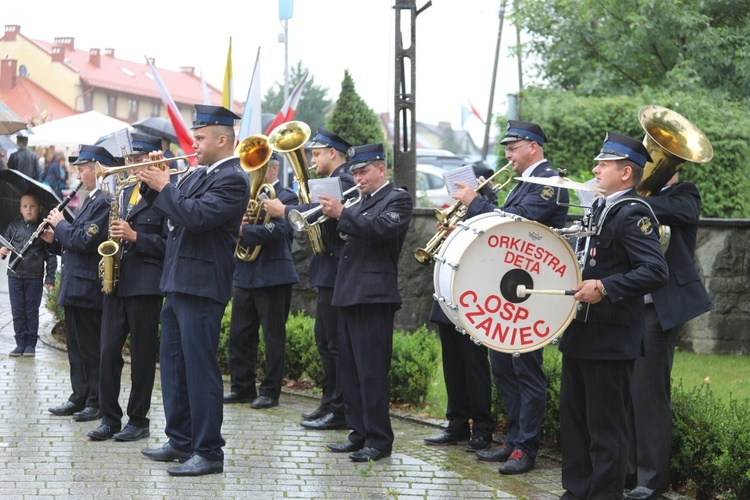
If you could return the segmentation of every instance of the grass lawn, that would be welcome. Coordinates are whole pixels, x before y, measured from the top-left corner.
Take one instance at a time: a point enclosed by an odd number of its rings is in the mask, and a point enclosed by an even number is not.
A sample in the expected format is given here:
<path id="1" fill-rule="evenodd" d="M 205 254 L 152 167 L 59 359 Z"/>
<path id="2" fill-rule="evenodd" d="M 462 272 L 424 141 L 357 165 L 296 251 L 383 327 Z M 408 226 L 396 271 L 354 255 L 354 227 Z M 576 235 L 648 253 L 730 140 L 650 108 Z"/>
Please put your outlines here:
<path id="1" fill-rule="evenodd" d="M 737 400 L 750 400 L 750 356 L 730 355 L 702 355 L 676 351 L 672 373 L 673 385 L 677 385 L 681 381 L 685 389 L 701 385 L 705 381 L 709 383 L 713 394 L 725 403 L 729 401 L 730 396 Z M 428 393 L 423 412 L 434 418 L 444 418 L 447 399 L 442 369 L 442 364 L 439 363 L 435 379 Z M 553 345 L 546 349 L 557 349 Z"/>

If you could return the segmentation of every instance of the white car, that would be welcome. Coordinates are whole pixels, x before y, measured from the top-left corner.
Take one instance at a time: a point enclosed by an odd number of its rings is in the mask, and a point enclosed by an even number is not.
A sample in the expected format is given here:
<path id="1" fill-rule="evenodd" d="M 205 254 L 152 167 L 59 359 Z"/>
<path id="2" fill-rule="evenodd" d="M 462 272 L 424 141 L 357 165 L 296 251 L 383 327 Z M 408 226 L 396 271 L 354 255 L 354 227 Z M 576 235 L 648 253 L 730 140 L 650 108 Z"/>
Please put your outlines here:
<path id="1" fill-rule="evenodd" d="M 436 207 L 443 208 L 451 205 L 455 202 L 448 193 L 443 176 L 445 170 L 433 165 L 418 163 L 416 169 L 416 185 L 417 195 L 416 206 L 419 207 L 431 208 Z"/>

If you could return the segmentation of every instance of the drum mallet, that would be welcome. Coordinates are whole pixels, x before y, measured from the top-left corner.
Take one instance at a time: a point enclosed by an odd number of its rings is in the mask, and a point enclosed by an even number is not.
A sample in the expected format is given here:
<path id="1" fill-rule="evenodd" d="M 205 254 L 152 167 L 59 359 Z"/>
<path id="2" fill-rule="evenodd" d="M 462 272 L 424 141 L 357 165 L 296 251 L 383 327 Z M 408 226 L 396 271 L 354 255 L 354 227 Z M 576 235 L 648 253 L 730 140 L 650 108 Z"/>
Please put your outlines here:
<path id="1" fill-rule="evenodd" d="M 549 290 L 529 289 L 524 285 L 518 285 L 516 291 L 516 295 L 520 298 L 525 298 L 529 294 L 538 294 L 561 295 L 575 295 L 576 292 L 572 290 Z"/>

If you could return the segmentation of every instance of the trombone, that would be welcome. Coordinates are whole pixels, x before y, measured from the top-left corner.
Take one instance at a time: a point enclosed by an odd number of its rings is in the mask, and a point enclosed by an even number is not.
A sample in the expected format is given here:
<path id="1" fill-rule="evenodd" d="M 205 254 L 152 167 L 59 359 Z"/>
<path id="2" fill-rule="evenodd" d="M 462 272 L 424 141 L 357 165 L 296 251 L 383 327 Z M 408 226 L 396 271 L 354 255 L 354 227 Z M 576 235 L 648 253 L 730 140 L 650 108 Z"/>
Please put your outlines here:
<path id="1" fill-rule="evenodd" d="M 100 183 L 101 184 L 103 180 L 112 175 L 120 175 L 133 169 L 138 168 L 167 163 L 174 161 L 196 157 L 198 153 L 192 153 L 194 154 L 166 158 L 121 166 L 109 167 L 102 166 L 98 161 L 95 165 L 96 176 Z M 170 175 L 177 175 L 182 174 L 188 171 L 190 167 L 189 163 L 188 166 L 182 170 L 176 169 L 169 169 Z"/>
<path id="2" fill-rule="evenodd" d="M 436 217 L 440 224 L 440 228 L 424 247 L 416 248 L 413 252 L 414 258 L 421 264 L 426 265 L 432 263 L 434 257 L 440 249 L 451 227 L 455 225 L 464 218 L 469 208 L 458 201 L 451 206 L 441 210 L 436 208 L 434 211 Z M 498 192 L 509 184 L 513 177 L 510 168 L 513 162 L 509 162 L 498 170 L 491 176 L 479 184 L 475 190 L 478 194 L 502 173 L 507 175 L 507 179 L 501 184 L 492 187 L 493 192 Z"/>
<path id="3" fill-rule="evenodd" d="M 304 212 L 300 212 L 295 209 L 291 209 L 288 215 L 288 219 L 294 230 L 299 231 L 308 231 L 312 228 L 318 226 L 330 218 L 326 215 L 321 215 L 313 222 L 308 222 L 307 218 L 309 218 L 318 212 L 322 211 L 322 205 L 320 205 Z M 347 199 L 343 206 L 344 208 L 348 208 L 360 202 L 362 198 L 362 195 L 360 191 L 358 198 Z M 361 187 L 360 182 L 358 184 L 342 193 L 344 197 L 353 192 Z"/>

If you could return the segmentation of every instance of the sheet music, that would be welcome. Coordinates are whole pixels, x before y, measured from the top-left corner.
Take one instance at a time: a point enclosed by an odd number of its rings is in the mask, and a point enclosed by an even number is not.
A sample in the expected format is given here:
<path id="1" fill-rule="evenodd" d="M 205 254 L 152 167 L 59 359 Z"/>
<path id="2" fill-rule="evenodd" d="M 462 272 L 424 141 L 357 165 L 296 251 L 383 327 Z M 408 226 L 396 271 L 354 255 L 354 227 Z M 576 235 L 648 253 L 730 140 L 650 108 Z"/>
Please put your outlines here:
<path id="1" fill-rule="evenodd" d="M 453 195 L 459 188 L 455 184 L 456 180 L 474 189 L 478 187 L 478 184 L 474 170 L 471 165 L 466 165 L 443 173 L 443 176 L 449 195 Z"/>
<path id="2" fill-rule="evenodd" d="M 340 177 L 329 177 L 327 178 L 311 179 L 308 182 L 308 187 L 310 194 L 311 203 L 319 203 L 320 201 L 319 196 L 322 194 L 338 200 L 344 200 Z"/>

